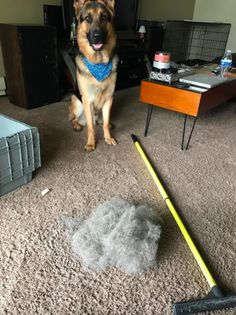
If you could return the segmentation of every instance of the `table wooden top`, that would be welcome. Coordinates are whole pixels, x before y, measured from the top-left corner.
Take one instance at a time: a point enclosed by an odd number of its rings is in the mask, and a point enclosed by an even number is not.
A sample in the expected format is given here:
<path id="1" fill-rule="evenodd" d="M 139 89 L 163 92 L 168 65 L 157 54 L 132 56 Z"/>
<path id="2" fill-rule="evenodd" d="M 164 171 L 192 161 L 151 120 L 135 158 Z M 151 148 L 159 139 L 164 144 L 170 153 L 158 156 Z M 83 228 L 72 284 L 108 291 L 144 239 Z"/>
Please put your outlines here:
<path id="1" fill-rule="evenodd" d="M 144 103 L 150 104 L 156 106 L 190 115 L 195 117 L 203 113 L 236 96 L 236 80 L 230 80 L 227 82 L 202 92 L 189 90 L 187 87 L 182 87 L 178 84 L 174 83 L 170 85 L 166 82 L 162 82 L 146 79 L 141 81 L 140 96 L 140 101 Z"/>

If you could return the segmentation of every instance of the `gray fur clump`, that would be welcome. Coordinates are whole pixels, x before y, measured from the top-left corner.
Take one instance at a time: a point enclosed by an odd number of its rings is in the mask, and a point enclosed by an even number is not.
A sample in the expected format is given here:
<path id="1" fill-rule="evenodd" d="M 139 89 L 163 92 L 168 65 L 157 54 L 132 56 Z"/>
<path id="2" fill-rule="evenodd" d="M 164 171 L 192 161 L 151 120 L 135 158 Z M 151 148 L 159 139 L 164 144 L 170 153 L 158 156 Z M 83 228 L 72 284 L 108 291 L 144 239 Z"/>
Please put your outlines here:
<path id="1" fill-rule="evenodd" d="M 156 258 L 158 247 L 158 242 L 161 232 L 161 228 L 155 211 L 149 207 L 144 205 L 136 205 L 129 203 L 125 200 L 116 198 L 97 207 L 90 217 L 84 220 L 65 218 L 64 223 L 65 227 L 71 238 L 72 249 L 76 257 L 81 263 L 83 268 L 87 270 L 101 271 L 110 267 L 116 267 L 127 273 L 139 273 L 156 264 Z"/>

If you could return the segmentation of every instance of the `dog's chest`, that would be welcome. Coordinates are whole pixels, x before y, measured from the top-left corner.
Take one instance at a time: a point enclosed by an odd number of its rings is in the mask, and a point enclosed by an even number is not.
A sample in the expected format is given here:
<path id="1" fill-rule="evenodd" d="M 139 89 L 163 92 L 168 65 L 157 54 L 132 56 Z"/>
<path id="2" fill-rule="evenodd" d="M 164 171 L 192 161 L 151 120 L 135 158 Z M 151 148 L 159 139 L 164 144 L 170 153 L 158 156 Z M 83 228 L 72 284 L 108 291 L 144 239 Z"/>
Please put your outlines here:
<path id="1" fill-rule="evenodd" d="M 90 83 L 89 85 L 88 83 L 87 89 L 88 87 L 87 93 L 88 91 L 89 102 L 94 104 L 97 108 L 97 102 L 99 105 L 99 102 L 103 94 L 104 94 L 103 89 L 102 90 L 100 85 L 99 87 L 97 84 Z"/>
<path id="2" fill-rule="evenodd" d="M 104 103 L 111 98 L 114 92 L 115 83 L 116 79 L 116 68 L 118 60 L 118 57 L 113 58 L 112 65 L 113 70 L 109 76 L 105 80 L 99 81 L 91 74 L 89 70 L 85 65 L 81 57 L 80 56 L 76 58 L 77 68 L 78 70 L 77 75 L 79 86 L 80 91 L 83 98 L 85 98 L 87 103 L 93 104 L 94 107 L 98 109 L 103 107 Z"/>

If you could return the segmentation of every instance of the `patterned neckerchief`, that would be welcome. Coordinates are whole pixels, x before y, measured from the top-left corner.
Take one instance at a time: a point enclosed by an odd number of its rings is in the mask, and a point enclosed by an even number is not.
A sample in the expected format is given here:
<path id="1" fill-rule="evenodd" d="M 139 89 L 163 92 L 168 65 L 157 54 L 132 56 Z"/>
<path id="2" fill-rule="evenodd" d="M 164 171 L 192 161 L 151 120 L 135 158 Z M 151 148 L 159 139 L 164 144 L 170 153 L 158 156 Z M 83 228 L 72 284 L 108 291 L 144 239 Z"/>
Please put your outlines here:
<path id="1" fill-rule="evenodd" d="M 106 79 L 110 74 L 112 70 L 112 63 L 111 61 L 107 63 L 100 63 L 96 64 L 90 63 L 88 59 L 85 57 L 84 56 L 83 61 L 84 63 L 89 70 L 92 75 L 99 81 L 102 81 Z"/>

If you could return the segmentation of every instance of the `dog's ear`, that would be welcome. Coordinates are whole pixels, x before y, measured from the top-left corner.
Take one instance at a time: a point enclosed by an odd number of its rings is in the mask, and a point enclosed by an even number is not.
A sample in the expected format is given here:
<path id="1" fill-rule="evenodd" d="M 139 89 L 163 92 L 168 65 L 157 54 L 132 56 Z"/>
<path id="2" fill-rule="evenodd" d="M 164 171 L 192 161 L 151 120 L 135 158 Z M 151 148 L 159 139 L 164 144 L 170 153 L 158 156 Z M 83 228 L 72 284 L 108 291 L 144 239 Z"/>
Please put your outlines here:
<path id="1" fill-rule="evenodd" d="M 114 9 L 115 4 L 115 0 L 107 0 L 108 5 L 113 9 Z"/>
<path id="2" fill-rule="evenodd" d="M 79 13 L 84 4 L 87 0 L 74 0 L 74 4 L 73 5 L 75 10 L 75 14 L 78 19 Z"/>
<path id="3" fill-rule="evenodd" d="M 104 0 L 104 1 L 112 11 L 114 11 L 115 1 L 116 0 Z"/>

